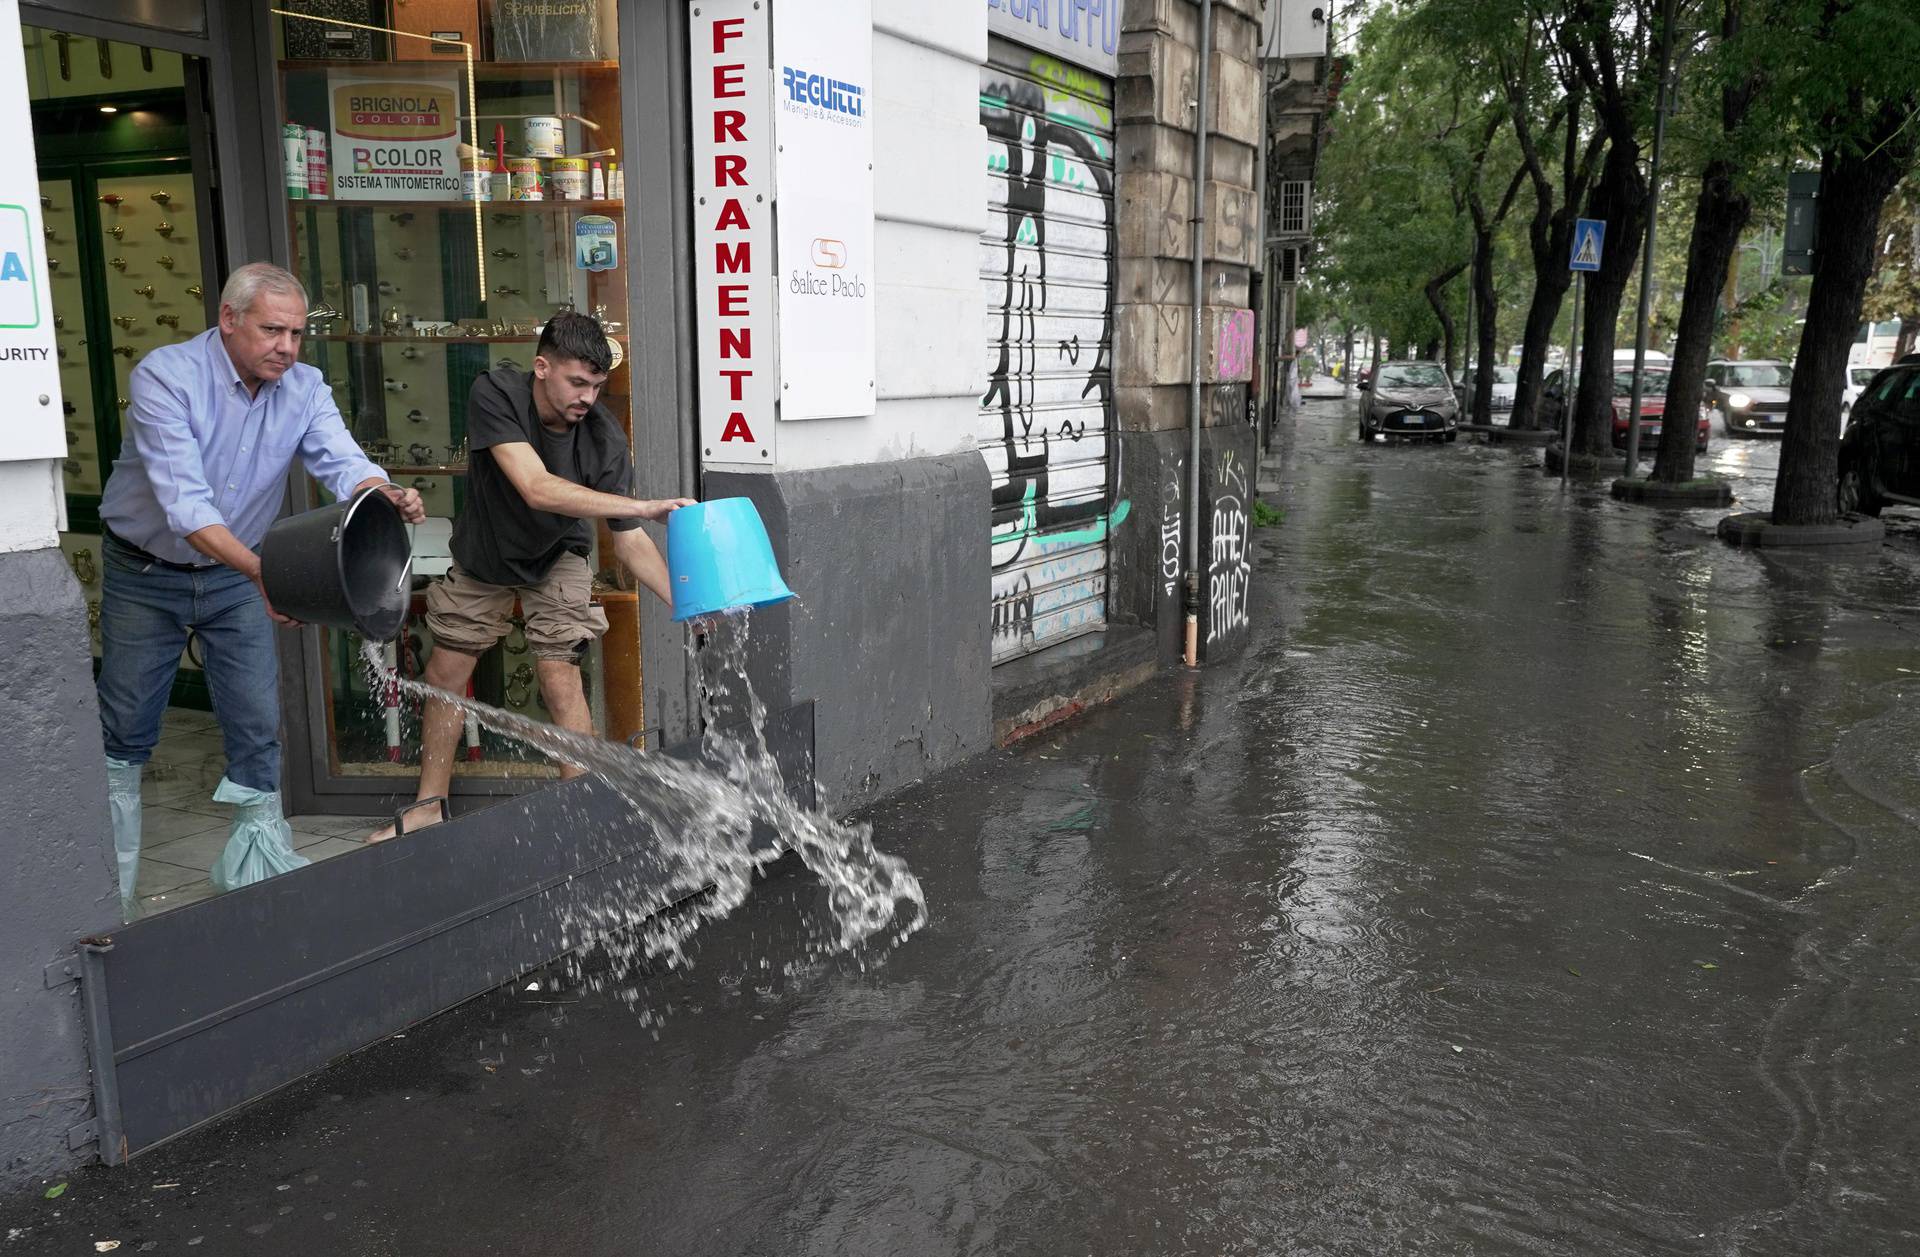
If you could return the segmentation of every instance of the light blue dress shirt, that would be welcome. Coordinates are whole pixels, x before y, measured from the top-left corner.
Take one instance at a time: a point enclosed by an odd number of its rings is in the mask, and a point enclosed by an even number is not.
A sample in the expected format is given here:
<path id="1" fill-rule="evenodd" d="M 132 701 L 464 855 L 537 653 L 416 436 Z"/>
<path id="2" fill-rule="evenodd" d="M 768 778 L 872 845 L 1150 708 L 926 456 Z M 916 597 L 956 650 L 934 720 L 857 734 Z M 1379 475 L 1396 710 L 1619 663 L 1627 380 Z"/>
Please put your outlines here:
<path id="1" fill-rule="evenodd" d="M 319 369 L 296 362 L 277 382 L 263 383 L 257 395 L 250 395 L 226 352 L 217 327 L 193 339 L 152 350 L 132 372 L 123 444 L 103 494 L 99 517 L 115 535 L 161 559 L 190 565 L 210 562 L 182 538 L 207 526 L 223 524 L 245 545 L 257 548 L 280 510 L 294 458 L 333 495 L 342 498 L 367 479 L 386 479 L 349 434 Z"/>

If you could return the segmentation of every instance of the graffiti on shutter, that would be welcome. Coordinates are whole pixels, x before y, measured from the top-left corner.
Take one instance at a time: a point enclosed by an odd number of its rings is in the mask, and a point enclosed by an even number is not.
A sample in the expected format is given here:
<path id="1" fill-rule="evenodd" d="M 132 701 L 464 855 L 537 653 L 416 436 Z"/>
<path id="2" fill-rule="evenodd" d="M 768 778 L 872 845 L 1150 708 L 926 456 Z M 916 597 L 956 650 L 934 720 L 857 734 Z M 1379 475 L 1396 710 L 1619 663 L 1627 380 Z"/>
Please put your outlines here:
<path id="1" fill-rule="evenodd" d="M 996 38 L 982 74 L 981 116 L 989 138 L 990 220 L 982 242 L 982 279 L 987 295 L 988 388 L 982 399 L 980 439 L 992 477 L 992 653 L 996 663 L 1105 626 L 1109 531 L 1124 522 L 1128 507 L 1118 494 L 1111 374 L 1114 265 L 1112 80 Z"/>

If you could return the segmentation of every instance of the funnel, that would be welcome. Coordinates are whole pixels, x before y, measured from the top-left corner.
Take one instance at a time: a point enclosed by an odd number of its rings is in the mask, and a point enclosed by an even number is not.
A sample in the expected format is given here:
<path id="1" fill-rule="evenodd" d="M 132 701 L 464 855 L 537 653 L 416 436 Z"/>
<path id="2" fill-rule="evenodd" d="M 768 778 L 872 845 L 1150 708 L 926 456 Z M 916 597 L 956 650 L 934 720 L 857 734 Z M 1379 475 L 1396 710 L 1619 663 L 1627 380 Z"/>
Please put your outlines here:
<path id="1" fill-rule="evenodd" d="M 276 521 L 261 546 L 262 583 L 275 610 L 297 620 L 360 633 L 370 640 L 387 641 L 397 637 L 405 619 L 410 597 L 411 549 L 407 529 L 395 504 L 378 487 L 369 487 L 354 497 Z"/>
<path id="2" fill-rule="evenodd" d="M 751 499 L 733 496 L 675 509 L 668 517 L 667 557 L 673 594 L 673 620 L 680 621 L 725 610 L 778 603 L 794 597 L 779 572 L 766 529 Z"/>

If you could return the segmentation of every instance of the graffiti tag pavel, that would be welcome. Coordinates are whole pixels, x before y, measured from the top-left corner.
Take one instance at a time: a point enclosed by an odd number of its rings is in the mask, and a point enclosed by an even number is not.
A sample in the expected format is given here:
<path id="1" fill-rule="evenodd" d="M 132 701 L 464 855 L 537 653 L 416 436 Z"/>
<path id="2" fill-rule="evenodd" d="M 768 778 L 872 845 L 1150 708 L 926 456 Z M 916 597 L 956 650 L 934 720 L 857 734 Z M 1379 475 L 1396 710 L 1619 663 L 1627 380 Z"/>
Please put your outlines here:
<path id="1" fill-rule="evenodd" d="M 1207 641 L 1210 645 L 1250 626 L 1250 561 L 1247 549 L 1248 516 L 1246 472 L 1240 461 L 1231 450 L 1221 455 L 1216 467 L 1216 494 L 1213 504 L 1208 580 L 1209 588 L 1209 616 Z"/>

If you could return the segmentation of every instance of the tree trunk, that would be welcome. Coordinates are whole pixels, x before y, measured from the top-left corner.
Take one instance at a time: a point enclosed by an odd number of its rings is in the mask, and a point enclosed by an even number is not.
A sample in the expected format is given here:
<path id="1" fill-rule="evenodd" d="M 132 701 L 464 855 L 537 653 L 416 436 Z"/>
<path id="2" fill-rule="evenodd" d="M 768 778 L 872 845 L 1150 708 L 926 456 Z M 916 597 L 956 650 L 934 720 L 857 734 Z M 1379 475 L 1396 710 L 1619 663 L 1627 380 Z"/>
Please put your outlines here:
<path id="1" fill-rule="evenodd" d="M 1444 365 L 1451 377 L 1455 343 L 1455 324 L 1444 295 L 1443 289 L 1465 269 L 1465 263 L 1452 265 L 1429 279 L 1424 288 L 1424 294 L 1442 327 L 1442 341 L 1438 344 L 1430 344 L 1425 355 L 1430 359 L 1437 357 L 1436 351 L 1444 344 Z"/>
<path id="2" fill-rule="evenodd" d="M 1651 479 L 1678 484 L 1695 478 L 1696 425 L 1680 421 L 1698 412 L 1703 395 L 1704 373 L 1711 353 L 1716 313 L 1728 269 L 1752 210 L 1751 201 L 1734 183 L 1735 169 L 1730 161 L 1715 159 L 1704 170 L 1689 246 L 1688 263 L 1666 403 L 1666 416 Z"/>
<path id="3" fill-rule="evenodd" d="M 1511 423 L 1514 428 L 1531 429 L 1538 428 L 1538 409 L 1546 368 L 1547 355 L 1560 309 L 1571 283 L 1571 273 L 1565 265 L 1571 245 L 1573 214 L 1566 210 L 1556 212 L 1546 205 L 1537 210 L 1529 231 L 1534 268 L 1534 285 L 1524 326 L 1515 403 Z"/>
<path id="4" fill-rule="evenodd" d="M 1607 222 L 1601 267 L 1586 278 L 1581 345 L 1580 376 L 1574 402 L 1573 452 L 1602 458 L 1611 453 L 1616 324 L 1628 284 L 1635 270 L 1646 220 L 1646 184 L 1638 166 L 1638 144 L 1630 136 L 1612 135 L 1602 173 L 1588 200 L 1588 216 Z"/>
<path id="5" fill-rule="evenodd" d="M 1492 375 L 1497 353 L 1497 295 L 1493 280 L 1493 230 L 1491 226 L 1476 231 L 1473 294 L 1476 322 L 1477 343 L 1475 384 L 1471 407 L 1472 422 L 1491 424 Z"/>
<path id="6" fill-rule="evenodd" d="M 1857 150 L 1823 151 L 1822 180 L 1814 254 L 1817 262 L 1800 343 L 1774 495 L 1773 522 L 1784 525 L 1826 524 L 1836 520 L 1840 397 L 1845 384 L 1848 352 L 1860 320 L 1861 301 L 1874 270 L 1877 226 L 1882 205 L 1913 163 L 1917 136 L 1907 116 L 1916 102 L 1910 97 L 1880 109 L 1870 135 L 1862 139 Z"/>

